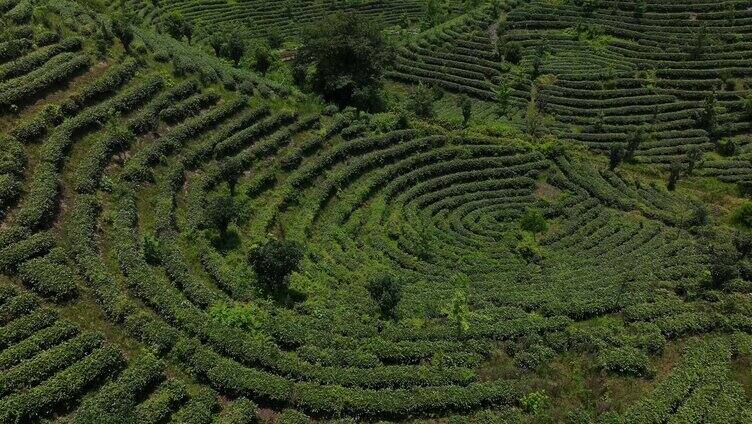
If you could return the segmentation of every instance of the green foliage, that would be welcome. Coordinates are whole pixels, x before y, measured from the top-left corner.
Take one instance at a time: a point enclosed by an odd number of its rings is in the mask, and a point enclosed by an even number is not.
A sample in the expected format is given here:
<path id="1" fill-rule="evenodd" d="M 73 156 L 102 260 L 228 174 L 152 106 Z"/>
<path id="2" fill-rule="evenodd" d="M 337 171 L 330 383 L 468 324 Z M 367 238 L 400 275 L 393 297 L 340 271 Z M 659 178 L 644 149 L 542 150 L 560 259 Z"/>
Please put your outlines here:
<path id="1" fill-rule="evenodd" d="M 738 149 L 738 145 L 734 139 L 730 138 L 723 138 L 718 141 L 716 145 L 716 149 L 719 154 L 726 157 L 733 156 L 737 153 Z"/>
<path id="2" fill-rule="evenodd" d="M 467 95 L 462 95 L 459 100 L 459 105 L 462 113 L 463 119 L 463 126 L 467 128 L 472 113 L 472 109 L 473 103 Z"/>
<path id="3" fill-rule="evenodd" d="M 500 47 L 500 52 L 506 61 L 514 65 L 518 65 L 522 59 L 522 49 L 521 45 L 517 42 L 506 42 Z"/>
<path id="4" fill-rule="evenodd" d="M 599 366 L 605 370 L 611 372 L 624 375 L 630 375 L 640 377 L 651 377 L 655 372 L 648 356 L 643 352 L 637 349 L 630 347 L 608 349 L 601 352 L 598 357 Z"/>
<path id="5" fill-rule="evenodd" d="M 146 262 L 152 265 L 159 265 L 161 260 L 161 248 L 159 240 L 153 235 L 148 233 L 143 235 L 142 240 L 142 245 L 143 257 Z"/>
<path id="6" fill-rule="evenodd" d="M 429 28 L 434 27 L 440 24 L 446 19 L 448 6 L 446 0 L 426 0 L 425 4 L 424 15 L 422 19 L 422 28 L 426 29 Z"/>
<path id="7" fill-rule="evenodd" d="M 341 106 L 349 105 L 368 110 L 376 109 L 380 103 L 381 78 L 387 62 L 390 51 L 380 29 L 373 21 L 362 18 L 358 15 L 338 13 L 330 16 L 304 29 L 301 39 L 303 43 L 297 53 L 294 66 L 298 69 L 310 70 L 311 89 L 322 96 L 326 101 L 335 103 Z"/>
<path id="8" fill-rule="evenodd" d="M 520 226 L 523 230 L 536 234 L 544 232 L 547 230 L 548 226 L 547 220 L 541 211 L 537 209 L 528 209 L 525 213 L 520 220 Z"/>
<path id="9" fill-rule="evenodd" d="M 125 51 L 130 52 L 130 46 L 134 38 L 134 34 L 131 25 L 130 17 L 123 14 L 118 14 L 113 16 L 112 23 L 112 29 L 113 33 L 121 42 Z"/>
<path id="10" fill-rule="evenodd" d="M 731 215 L 731 221 L 735 224 L 741 226 L 745 228 L 752 229 L 752 202 L 745 201 L 734 209 Z"/>
<path id="11" fill-rule="evenodd" d="M 261 44 L 256 46 L 253 56 L 253 69 L 258 72 L 262 75 L 266 74 L 272 66 L 274 62 L 274 58 L 268 46 Z"/>
<path id="12" fill-rule="evenodd" d="M 193 26 L 191 22 L 184 18 L 184 16 L 178 11 L 173 11 L 164 17 L 161 26 L 162 30 L 174 38 L 180 40 L 185 37 L 190 44 L 193 33 Z"/>
<path id="13" fill-rule="evenodd" d="M 455 274 L 452 279 L 452 284 L 454 287 L 454 293 L 448 305 L 444 308 L 443 312 L 455 329 L 456 333 L 460 336 L 464 335 L 470 328 L 469 318 L 470 314 L 469 305 L 469 292 L 470 280 L 465 274 Z"/>
<path id="14" fill-rule="evenodd" d="M 515 248 L 516 252 L 528 263 L 538 263 L 544 258 L 544 251 L 537 242 L 532 234 L 528 233 L 523 233 Z"/>
<path id="15" fill-rule="evenodd" d="M 676 189 L 676 185 L 679 181 L 679 177 L 681 177 L 682 167 L 681 163 L 677 161 L 673 161 L 675 162 L 671 162 L 671 167 L 669 168 L 668 181 L 666 184 L 666 188 L 668 188 L 668 191 L 673 191 Z"/>
<path id="16" fill-rule="evenodd" d="M 249 262 L 255 270 L 258 281 L 268 289 L 274 292 L 283 290 L 287 288 L 289 282 L 289 278 L 292 273 L 298 270 L 299 264 L 304 255 L 304 247 L 299 243 L 294 241 L 284 240 L 283 241 L 271 240 L 264 244 L 253 249 L 249 255 Z"/>
<path id="17" fill-rule="evenodd" d="M 433 91 L 428 87 L 420 83 L 411 93 L 408 103 L 408 108 L 416 117 L 426 119 L 434 117 L 434 105 L 435 97 Z"/>
<path id="18" fill-rule="evenodd" d="M 234 198 L 230 191 L 228 186 L 224 185 L 218 190 L 209 194 L 206 200 L 205 215 L 205 225 L 209 228 L 215 228 L 219 230 L 221 234 L 225 234 L 229 224 L 238 216 L 238 209 Z"/>
<path id="19" fill-rule="evenodd" d="M 520 399 L 520 403 L 522 407 L 526 412 L 536 415 L 541 413 L 550 406 L 550 398 L 544 390 L 539 390 L 527 394 Z"/>
<path id="20" fill-rule="evenodd" d="M 609 151 L 609 170 L 613 170 L 617 168 L 622 161 L 624 156 L 624 151 L 620 148 L 616 146 L 612 146 Z"/>
<path id="21" fill-rule="evenodd" d="M 401 298 L 402 283 L 398 278 L 391 274 L 381 274 L 370 279 L 367 284 L 366 287 L 371 297 L 378 305 L 383 317 L 392 319 L 396 318 L 396 310 Z"/>
<path id="22" fill-rule="evenodd" d="M 499 116 L 505 116 L 509 111 L 511 101 L 511 97 L 512 91 L 508 84 L 505 80 L 502 80 L 496 89 L 497 105 L 497 112 Z"/>
<path id="23" fill-rule="evenodd" d="M 216 303 L 210 307 L 209 314 L 215 322 L 223 326 L 239 328 L 247 331 L 254 332 L 260 331 L 269 318 L 268 313 L 262 309 L 251 303 L 245 304 L 236 304 L 230 305 L 222 303 Z"/>

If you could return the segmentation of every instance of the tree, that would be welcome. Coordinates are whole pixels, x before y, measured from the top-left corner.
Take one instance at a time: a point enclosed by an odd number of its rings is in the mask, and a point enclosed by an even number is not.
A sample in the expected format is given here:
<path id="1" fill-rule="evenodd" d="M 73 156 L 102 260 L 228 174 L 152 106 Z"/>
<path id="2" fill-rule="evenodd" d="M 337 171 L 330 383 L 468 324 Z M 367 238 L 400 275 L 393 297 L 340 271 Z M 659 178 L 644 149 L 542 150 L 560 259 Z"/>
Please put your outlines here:
<path id="1" fill-rule="evenodd" d="M 233 197 L 228 188 L 224 187 L 218 191 L 211 193 L 207 198 L 207 202 L 205 212 L 205 224 L 209 227 L 218 229 L 222 237 L 226 234 L 228 226 L 237 216 L 237 208 Z"/>
<path id="2" fill-rule="evenodd" d="M 433 117 L 434 113 L 434 94 L 432 90 L 421 83 L 419 83 L 412 93 L 409 100 L 409 109 L 414 113 L 416 117 L 427 119 Z"/>
<path id="3" fill-rule="evenodd" d="M 467 95 L 462 95 L 460 98 L 460 107 L 462 112 L 463 118 L 463 126 L 467 128 L 472 111 L 472 102 Z"/>
<path id="4" fill-rule="evenodd" d="M 531 79 L 535 80 L 537 78 L 541 75 L 541 68 L 543 64 L 546 51 L 545 40 L 536 46 L 532 60 L 531 65 Z"/>
<path id="5" fill-rule="evenodd" d="M 174 11 L 165 16 L 162 22 L 162 30 L 174 38 L 179 40 L 190 32 L 192 35 L 192 26 L 183 16 L 179 11 Z"/>
<path id="6" fill-rule="evenodd" d="M 703 154 L 702 150 L 694 145 L 690 150 L 687 156 L 687 160 L 688 164 L 687 169 L 687 174 L 691 176 L 695 169 L 698 162 L 702 160 Z"/>
<path id="7" fill-rule="evenodd" d="M 396 309 L 401 297 L 401 282 L 391 274 L 382 274 L 373 278 L 368 282 L 366 287 L 371 297 L 378 305 L 383 317 L 392 319 L 396 318 Z"/>
<path id="8" fill-rule="evenodd" d="M 634 13 L 634 17 L 637 23 L 640 23 L 643 17 L 647 7 L 646 5 L 646 1 L 644 0 L 635 0 Z"/>
<path id="9" fill-rule="evenodd" d="M 746 95 L 743 103 L 745 112 L 748 119 L 752 119 L 752 91 L 748 91 Z"/>
<path id="10" fill-rule="evenodd" d="M 628 141 L 624 157 L 624 161 L 630 163 L 634 162 L 634 157 L 639 146 L 644 140 L 644 132 L 641 126 L 635 129 L 632 133 Z"/>
<path id="11" fill-rule="evenodd" d="M 622 161 L 624 154 L 623 150 L 617 146 L 611 146 L 609 153 L 609 170 L 613 171 Z"/>
<path id="12" fill-rule="evenodd" d="M 708 255 L 710 266 L 710 282 L 713 288 L 720 288 L 726 283 L 738 277 L 739 273 L 738 261 L 739 259 L 739 254 L 735 248 L 729 243 L 722 243 L 716 242 L 709 244 Z"/>
<path id="13" fill-rule="evenodd" d="M 444 313 L 450 321 L 454 325 L 458 335 L 463 336 L 469 329 L 469 291 L 470 279 L 465 275 L 460 273 L 453 276 L 455 291 L 450 302 L 444 310 Z"/>
<path id="14" fill-rule="evenodd" d="M 673 161 L 670 166 L 670 172 L 667 185 L 667 189 L 670 191 L 676 190 L 675 189 L 678 181 L 680 177 L 682 168 L 680 163 L 677 161 Z"/>
<path id="15" fill-rule="evenodd" d="M 500 52 L 503 56 L 506 61 L 515 65 L 519 64 L 522 58 L 522 49 L 519 43 L 515 42 L 506 42 L 500 50 Z"/>
<path id="16" fill-rule="evenodd" d="M 338 13 L 327 17 L 320 21 L 303 29 L 301 38 L 303 42 L 295 59 L 295 67 L 299 69 L 311 69 L 312 73 L 310 80 L 313 91 L 323 96 L 325 100 L 343 106 L 350 105 L 369 110 L 377 107 L 379 103 L 379 93 L 386 64 L 392 52 L 381 30 L 373 20 L 363 18 L 359 15 Z"/>
<path id="17" fill-rule="evenodd" d="M 270 50 L 269 47 L 263 44 L 259 44 L 254 51 L 254 60 L 253 69 L 263 75 L 265 75 L 271 67 L 273 63 L 274 59 Z"/>
<path id="18" fill-rule="evenodd" d="M 184 36 L 185 36 L 187 40 L 189 45 L 192 43 L 192 40 L 194 32 L 194 27 L 192 23 L 188 21 L 184 21 L 183 26 L 182 32 Z"/>
<path id="19" fill-rule="evenodd" d="M 270 48 L 274 49 L 278 49 L 283 46 L 284 41 L 283 37 L 277 28 L 273 28 L 268 30 L 266 36 L 266 40 Z"/>
<path id="20" fill-rule="evenodd" d="M 707 36 L 708 32 L 707 25 L 703 22 L 700 27 L 696 34 L 691 55 L 693 60 L 698 60 L 703 54 L 705 50 L 707 42 Z"/>
<path id="21" fill-rule="evenodd" d="M 752 202 L 745 201 L 733 211 L 731 219 L 733 223 L 739 225 L 748 229 L 752 228 Z"/>
<path id="22" fill-rule="evenodd" d="M 537 209 L 528 209 L 522 217 L 520 221 L 520 226 L 523 230 L 531 233 L 536 234 L 543 232 L 547 230 L 548 226 L 546 219 L 541 211 Z"/>
<path id="23" fill-rule="evenodd" d="M 237 66 L 245 53 L 246 49 L 246 46 L 241 38 L 232 36 L 228 34 L 228 36 L 222 45 L 220 53 L 222 57 L 224 57 L 230 60 Z"/>
<path id="24" fill-rule="evenodd" d="M 158 265 L 160 262 L 160 256 L 161 248 L 159 240 L 151 234 L 144 234 L 142 238 L 142 247 L 143 257 L 146 262 L 152 265 Z"/>
<path id="25" fill-rule="evenodd" d="M 521 238 L 515 247 L 516 251 L 525 262 L 529 263 L 538 263 L 544 258 L 544 254 L 543 250 L 537 242 L 532 234 L 526 232 L 521 234 Z"/>
<path id="26" fill-rule="evenodd" d="M 704 102 L 703 109 L 700 115 L 700 126 L 705 129 L 711 134 L 714 132 L 716 123 L 716 93 L 714 89 L 712 92 L 706 95 Z"/>
<path id="27" fill-rule="evenodd" d="M 509 109 L 511 97 L 511 89 L 506 81 L 501 81 L 499 85 L 496 90 L 497 102 L 497 111 L 500 116 L 507 115 Z"/>
<path id="28" fill-rule="evenodd" d="M 130 50 L 130 45 L 133 40 L 134 36 L 130 23 L 127 17 L 123 13 L 119 13 L 114 15 L 112 21 L 112 29 L 113 33 L 120 41 L 127 54 Z"/>
<path id="29" fill-rule="evenodd" d="M 447 5 L 445 4 L 445 0 L 427 0 L 421 25 L 424 30 L 441 24 L 447 15 Z"/>
<path id="30" fill-rule="evenodd" d="M 726 157 L 733 156 L 738 152 L 738 146 L 735 140 L 731 138 L 723 138 L 718 140 L 716 144 L 716 149 L 718 153 L 722 156 Z"/>
<path id="31" fill-rule="evenodd" d="M 221 57 L 222 48 L 224 44 L 226 39 L 226 33 L 219 31 L 217 32 L 213 32 L 208 38 L 208 43 L 214 51 L 216 56 Z"/>
<path id="32" fill-rule="evenodd" d="M 250 253 L 248 260 L 256 273 L 258 281 L 268 289 L 274 291 L 286 289 L 289 283 L 289 276 L 294 272 L 298 270 L 299 264 L 304 255 L 304 248 L 299 242 L 283 240 L 283 241 L 272 240 L 259 247 L 254 248 Z"/>
<path id="33" fill-rule="evenodd" d="M 543 116 L 536 105 L 535 96 L 529 101 L 526 111 L 524 120 L 525 126 L 525 130 L 528 135 L 534 138 L 539 137 L 544 128 Z"/>

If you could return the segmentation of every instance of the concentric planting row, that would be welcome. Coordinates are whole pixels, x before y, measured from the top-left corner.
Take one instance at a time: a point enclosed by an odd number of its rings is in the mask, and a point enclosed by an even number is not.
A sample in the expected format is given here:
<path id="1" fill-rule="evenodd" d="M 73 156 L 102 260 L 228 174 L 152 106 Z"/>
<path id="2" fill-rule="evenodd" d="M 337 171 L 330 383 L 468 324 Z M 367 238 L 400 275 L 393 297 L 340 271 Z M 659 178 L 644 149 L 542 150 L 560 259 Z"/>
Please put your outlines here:
<path id="1" fill-rule="evenodd" d="M 752 328 L 750 309 L 736 294 L 750 292 L 741 279 L 724 291 L 693 297 L 707 275 L 708 259 L 689 227 L 696 226 L 695 205 L 680 196 L 612 171 L 590 156 L 557 146 L 532 146 L 515 140 L 431 129 L 414 123 L 381 133 L 367 115 L 347 110 L 329 116 L 232 72 L 204 80 L 205 72 L 175 63 L 211 64 L 209 58 L 186 59 L 185 50 L 157 51 L 144 34 L 147 53 L 109 57 L 74 79 L 34 94 L 3 113 L 1 173 L 14 187 L 0 205 L 0 422 L 32 422 L 50 418 L 83 423 L 118 422 L 252 422 L 258 416 L 257 404 L 293 417 L 344 418 L 356 421 L 446 416 L 520 407 L 532 388 L 528 380 L 542 364 L 558 361 L 572 351 L 595 359 L 599 371 L 648 378 L 655 375 L 653 360 L 669 342 L 714 332 L 719 337 L 688 345 L 681 363 L 646 398 L 627 409 L 623 419 L 644 424 L 698 416 L 744 422 L 750 409 L 739 385 L 728 377 L 731 359 L 742 351 Z M 287 289 L 270 293 L 246 258 L 254 246 L 275 238 L 300 242 L 306 252 Z M 0 65 L 10 85 L 65 53 L 43 47 L 38 29 L 31 28 L 27 50 Z M 402 287 L 395 317 L 384 317 L 366 288 L 368 281 L 384 274 L 395 275 Z M 500 377 L 482 372 L 492 354 L 503 350 L 520 373 Z M 551 227 L 544 235 L 523 231 L 519 219 L 532 210 L 542 211 Z M 229 198 L 234 212 L 227 230 L 213 220 L 215 197 Z M 243 322 L 223 319 L 225 311 L 242 311 Z M 69 47 L 93 58 L 92 46 Z M 708 403 L 717 393 L 723 409 Z M 600 317 L 612 326 L 591 326 Z M 741 411 L 735 418 L 722 415 L 727 410 Z"/>
<path id="2" fill-rule="evenodd" d="M 611 1 L 589 2 L 562 2 L 555 6 L 542 2 L 503 2 L 500 7 L 488 5 L 424 33 L 400 51 L 398 63 L 389 76 L 402 81 L 426 83 L 495 103 L 508 98 L 512 106 L 523 110 L 532 98 L 538 108 L 570 128 L 561 132 L 561 136 L 582 142 L 597 152 L 606 152 L 613 147 L 627 148 L 631 140 L 636 140 L 636 157 L 641 162 L 665 165 L 677 159 L 682 160 L 692 152 L 712 150 L 717 139 L 748 133 L 751 113 L 746 101 L 749 90 L 744 80 L 749 77 L 747 48 L 750 12 L 742 2 L 671 2 L 625 2 Z"/>

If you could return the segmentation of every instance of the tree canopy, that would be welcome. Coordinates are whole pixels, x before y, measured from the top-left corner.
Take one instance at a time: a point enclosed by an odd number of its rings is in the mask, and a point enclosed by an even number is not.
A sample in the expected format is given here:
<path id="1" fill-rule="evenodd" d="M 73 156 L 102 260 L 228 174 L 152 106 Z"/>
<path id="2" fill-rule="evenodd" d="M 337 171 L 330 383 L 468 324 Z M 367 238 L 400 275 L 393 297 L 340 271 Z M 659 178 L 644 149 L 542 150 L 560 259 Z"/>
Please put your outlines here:
<path id="1" fill-rule="evenodd" d="M 295 65 L 296 69 L 305 76 L 305 81 L 297 81 L 308 86 L 315 92 L 323 96 L 325 100 L 342 106 L 351 105 L 364 109 L 373 109 L 378 106 L 383 74 L 390 55 L 387 42 L 378 25 L 372 21 L 353 14 L 338 13 L 327 17 L 320 21 L 304 28 L 301 37 L 303 43 L 296 56 Z"/>

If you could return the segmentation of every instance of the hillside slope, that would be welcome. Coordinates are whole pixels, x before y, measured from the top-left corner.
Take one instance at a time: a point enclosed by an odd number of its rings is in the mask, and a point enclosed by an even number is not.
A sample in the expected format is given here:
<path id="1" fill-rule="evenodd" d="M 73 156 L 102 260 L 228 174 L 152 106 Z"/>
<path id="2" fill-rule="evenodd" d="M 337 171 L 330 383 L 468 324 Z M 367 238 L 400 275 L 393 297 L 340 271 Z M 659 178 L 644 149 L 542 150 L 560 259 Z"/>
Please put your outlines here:
<path id="1" fill-rule="evenodd" d="M 517 128 L 505 132 L 482 125 L 454 130 L 432 120 L 338 109 L 205 53 L 209 49 L 168 38 L 146 24 L 137 28 L 128 48 L 111 34 L 111 19 L 76 1 L 0 0 L 4 30 L 0 47 L 0 422 L 133 423 L 463 422 L 740 423 L 751 422 L 749 364 L 752 357 L 752 250 L 747 231 L 736 231 L 695 174 L 685 176 L 686 186 L 670 192 L 650 164 L 665 164 L 694 144 L 707 149 L 717 136 L 669 112 L 693 113 L 716 75 L 719 50 L 704 51 L 701 60 L 681 61 L 682 78 L 659 77 L 653 94 L 644 94 L 637 67 L 668 60 L 656 34 L 622 45 L 615 36 L 593 56 L 617 64 L 614 86 L 600 88 L 603 79 L 580 61 L 582 52 L 554 29 L 569 26 L 571 14 L 604 27 L 630 9 L 625 2 L 606 2 L 594 12 L 534 2 L 508 6 L 501 21 L 485 6 L 417 37 L 412 51 L 403 51 L 391 77 L 434 84 L 493 100 L 494 85 L 516 72 L 496 58 L 495 41 L 522 43 L 522 68 L 542 38 L 550 48 L 542 73 L 557 75 L 535 90 L 545 111 L 558 118 L 562 137 L 530 137 Z M 640 144 L 636 164 L 610 167 L 601 155 L 604 134 L 622 134 L 645 116 L 642 106 L 661 100 L 671 105 L 657 114 L 655 144 L 676 131 L 676 149 L 653 155 L 650 145 Z M 699 9 L 720 23 L 730 10 L 694 1 L 687 6 L 650 2 L 639 24 L 680 33 L 679 21 Z M 276 240 L 296 242 L 304 253 L 287 286 L 268 284 L 276 270 L 274 263 L 259 273 L 257 254 Z M 743 133 L 739 89 L 719 93 L 718 136 Z M 395 280 L 400 293 L 389 311 L 373 287 L 384 280 Z M 572 103 L 601 95 L 604 102 L 556 110 L 555 91 Z M 532 83 L 523 75 L 515 84 L 515 99 L 522 105 Z M 747 74 L 743 59 L 727 54 L 737 79 Z M 607 122 L 596 132 L 585 121 L 602 110 Z M 739 39 L 744 39 L 742 9 L 736 6 Z M 733 192 L 722 191 L 722 201 L 741 202 Z M 744 52 L 745 44 L 737 39 L 725 48 Z M 195 16 L 215 16 L 199 7 Z"/>

